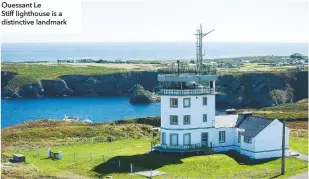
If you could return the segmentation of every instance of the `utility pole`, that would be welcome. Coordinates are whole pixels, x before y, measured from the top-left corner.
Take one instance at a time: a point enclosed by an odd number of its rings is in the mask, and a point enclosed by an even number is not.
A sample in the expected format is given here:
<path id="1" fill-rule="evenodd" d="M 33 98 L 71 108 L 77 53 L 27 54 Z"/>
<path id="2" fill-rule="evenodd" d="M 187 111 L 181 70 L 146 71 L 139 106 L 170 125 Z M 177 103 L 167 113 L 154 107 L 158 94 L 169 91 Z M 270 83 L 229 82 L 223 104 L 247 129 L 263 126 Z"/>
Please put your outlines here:
<path id="1" fill-rule="evenodd" d="M 285 120 L 284 118 L 282 122 L 283 124 L 282 139 L 282 151 L 281 166 L 281 175 L 284 175 L 285 171 Z"/>

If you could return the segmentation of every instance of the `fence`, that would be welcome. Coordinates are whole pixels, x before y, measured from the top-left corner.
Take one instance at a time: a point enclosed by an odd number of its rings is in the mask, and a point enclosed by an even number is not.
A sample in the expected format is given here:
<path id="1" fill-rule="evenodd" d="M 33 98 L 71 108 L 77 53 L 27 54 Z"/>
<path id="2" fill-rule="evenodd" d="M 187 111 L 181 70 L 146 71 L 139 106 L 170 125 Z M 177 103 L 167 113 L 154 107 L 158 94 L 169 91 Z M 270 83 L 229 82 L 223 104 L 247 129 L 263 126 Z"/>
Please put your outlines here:
<path id="1" fill-rule="evenodd" d="M 137 159 L 141 156 L 113 156 L 113 151 L 105 149 L 105 153 L 91 152 L 63 152 L 63 160 L 54 160 L 52 165 L 63 170 L 71 170 L 74 174 L 85 170 L 85 166 L 90 166 L 97 173 L 102 175 L 102 177 L 108 175 L 113 175 L 113 173 L 124 173 L 128 174 L 128 178 L 134 178 L 134 173 L 147 171 L 151 178 L 154 170 L 159 170 L 165 172 L 164 165 L 162 165 L 163 169 L 157 168 L 146 167 L 151 161 L 147 161 L 147 163 L 143 164 Z M 231 171 L 227 170 L 222 173 L 222 164 L 212 163 L 208 163 L 212 161 L 203 160 L 199 166 L 195 168 L 193 166 L 189 169 L 194 171 L 198 177 L 194 177 L 186 176 L 188 178 L 212 178 L 216 179 L 221 178 L 237 179 L 248 178 L 271 178 L 280 175 L 281 171 L 280 162 L 268 165 L 266 161 L 265 166 L 261 164 L 255 165 L 244 164 L 237 167 Z M 309 166 L 307 162 L 298 162 L 296 160 L 286 160 L 285 169 L 286 173 L 299 171 Z M 28 158 L 31 160 L 42 160 L 46 159 L 49 151 L 41 149 L 42 150 L 30 150 L 23 154 L 27 156 L 26 163 Z M 161 178 L 172 178 L 180 172 L 179 168 L 175 167 L 175 171 L 170 171 L 165 175 L 161 176 Z M 185 176 L 187 172 L 183 171 Z"/>

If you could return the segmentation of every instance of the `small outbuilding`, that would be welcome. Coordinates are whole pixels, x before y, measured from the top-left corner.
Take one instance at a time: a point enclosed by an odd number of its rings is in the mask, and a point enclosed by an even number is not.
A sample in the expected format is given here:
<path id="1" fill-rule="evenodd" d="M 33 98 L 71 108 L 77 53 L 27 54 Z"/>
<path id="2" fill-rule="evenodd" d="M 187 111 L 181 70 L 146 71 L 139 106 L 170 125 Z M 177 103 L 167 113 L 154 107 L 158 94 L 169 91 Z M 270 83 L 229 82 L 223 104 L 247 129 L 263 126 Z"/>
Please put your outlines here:
<path id="1" fill-rule="evenodd" d="M 13 161 L 14 163 L 18 163 L 25 162 L 26 158 L 25 159 L 25 155 L 19 154 L 13 154 Z"/>

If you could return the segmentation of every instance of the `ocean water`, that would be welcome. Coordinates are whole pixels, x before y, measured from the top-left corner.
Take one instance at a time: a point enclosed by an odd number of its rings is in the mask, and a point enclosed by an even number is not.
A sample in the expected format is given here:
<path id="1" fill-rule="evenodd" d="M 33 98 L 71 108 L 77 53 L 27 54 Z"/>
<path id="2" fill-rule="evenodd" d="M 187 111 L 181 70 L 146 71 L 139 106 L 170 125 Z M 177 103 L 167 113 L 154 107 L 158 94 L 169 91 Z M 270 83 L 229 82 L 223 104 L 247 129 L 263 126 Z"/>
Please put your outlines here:
<path id="1" fill-rule="evenodd" d="M 129 97 L 64 97 L 58 98 L 54 97 L 52 98 L 22 99 L 1 99 L 1 126 L 2 128 L 14 125 L 15 124 L 31 120 L 42 119 L 57 119 L 62 120 L 65 114 L 83 119 L 88 118 L 95 122 L 101 122 L 110 121 L 128 118 L 152 116 L 160 116 L 160 103 L 144 104 L 134 105 L 129 103 Z"/>
<path id="2" fill-rule="evenodd" d="M 81 58 L 88 57 L 94 59 L 98 59 L 113 60 L 117 59 L 126 60 L 165 60 L 188 59 L 195 59 L 195 43 L 58 43 L 60 44 L 52 43 L 3 43 L 1 49 L 1 57 L 2 61 L 10 62 L 29 61 L 56 61 L 57 59 L 76 58 Z M 246 56 L 271 55 L 286 56 L 296 52 L 306 55 L 308 54 L 308 44 L 304 43 L 204 43 L 204 49 L 206 54 L 205 58 L 214 58 L 233 57 Z"/>

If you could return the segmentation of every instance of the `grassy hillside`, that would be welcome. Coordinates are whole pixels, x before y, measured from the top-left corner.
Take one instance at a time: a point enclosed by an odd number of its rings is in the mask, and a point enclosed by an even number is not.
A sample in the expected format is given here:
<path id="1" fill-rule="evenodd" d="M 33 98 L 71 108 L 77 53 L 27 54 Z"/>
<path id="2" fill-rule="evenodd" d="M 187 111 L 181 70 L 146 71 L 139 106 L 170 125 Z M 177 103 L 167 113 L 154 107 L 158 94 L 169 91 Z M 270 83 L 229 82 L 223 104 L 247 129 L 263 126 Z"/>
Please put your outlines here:
<path id="1" fill-rule="evenodd" d="M 133 120 L 128 122 L 124 124 L 116 124 L 112 122 L 104 124 L 85 124 L 77 122 L 69 122 L 57 120 L 35 120 L 17 125 L 12 127 L 6 128 L 1 130 L 2 144 L 2 150 L 17 150 L 34 148 L 47 146 L 62 145 L 67 145 L 75 143 L 88 143 L 105 142 L 109 140 L 109 137 L 113 141 L 123 139 L 138 139 L 145 138 L 149 137 L 152 133 L 152 126 L 143 124 L 138 124 Z"/>
<path id="2" fill-rule="evenodd" d="M 295 103 L 290 103 L 282 104 L 278 106 L 268 107 L 260 109 L 245 109 L 248 110 L 253 111 L 254 115 L 257 116 L 270 118 L 277 119 L 286 119 L 290 120 L 301 119 L 308 119 L 308 99 L 304 99 Z"/>
<path id="3" fill-rule="evenodd" d="M 127 70 L 119 68 L 110 68 L 99 66 L 83 66 L 71 64 L 69 65 L 47 64 L 49 63 L 35 64 L 31 64 L 9 63 L 4 63 L 0 65 L 2 66 L 2 71 L 8 71 L 18 73 L 9 83 L 7 87 L 9 89 L 15 89 L 23 85 L 28 84 L 37 84 L 39 80 L 45 79 L 54 80 L 58 80 L 58 77 L 64 75 L 94 75 L 109 74 L 119 72 L 123 72 Z"/>
<path id="4" fill-rule="evenodd" d="M 280 66 L 274 66 L 270 64 L 266 63 L 247 63 L 243 64 L 238 66 L 240 67 L 230 68 L 218 68 L 218 70 L 217 70 L 219 75 L 233 75 L 251 73 L 282 73 L 290 71 L 296 71 L 296 65 Z M 308 66 L 305 66 L 304 71 L 308 71 Z"/>

